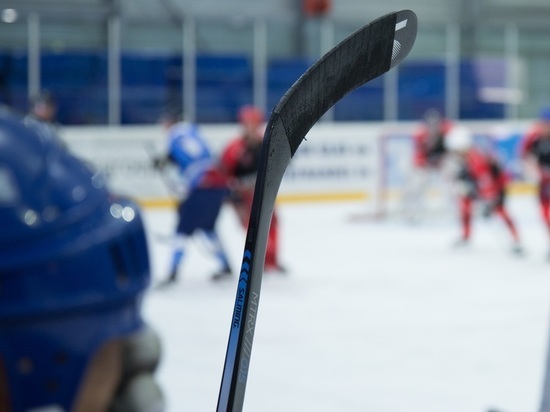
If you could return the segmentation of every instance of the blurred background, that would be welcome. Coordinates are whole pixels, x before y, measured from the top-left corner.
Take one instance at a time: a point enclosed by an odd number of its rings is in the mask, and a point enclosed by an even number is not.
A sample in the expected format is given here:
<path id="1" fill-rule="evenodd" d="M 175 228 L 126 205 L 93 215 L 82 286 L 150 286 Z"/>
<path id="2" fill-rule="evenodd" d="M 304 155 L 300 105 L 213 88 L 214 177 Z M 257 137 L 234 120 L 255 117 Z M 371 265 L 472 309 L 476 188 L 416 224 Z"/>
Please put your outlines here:
<path id="1" fill-rule="evenodd" d="M 314 61 L 356 29 L 389 12 L 409 8 L 418 15 L 419 33 L 411 54 L 398 67 L 349 94 L 322 118 L 290 164 L 278 196 L 282 228 L 281 255 L 291 272 L 287 277 L 267 276 L 262 304 L 262 317 L 255 344 L 255 369 L 247 401 L 253 410 L 317 410 L 384 411 L 409 410 L 481 411 L 496 403 L 514 410 L 535 410 L 546 357 L 548 310 L 548 233 L 540 216 L 532 180 L 526 188 L 518 148 L 529 126 L 550 101 L 550 2 L 546 0 L 98 0 L 1 0 L 0 5 L 0 103 L 28 113 L 29 99 L 46 88 L 56 97 L 61 136 L 76 153 L 107 172 L 113 190 L 135 197 L 146 207 L 145 220 L 149 235 L 154 280 L 165 279 L 172 245 L 169 241 L 176 223 L 173 195 L 151 163 L 151 154 L 166 142 L 157 120 L 167 104 L 181 105 L 186 118 L 199 124 L 216 154 L 238 132 L 237 113 L 244 104 L 253 104 L 269 113 L 285 92 Z M 411 137 L 427 110 L 434 108 L 453 122 L 467 124 L 481 141 L 490 141 L 513 181 L 511 211 L 520 228 L 527 253 L 523 260 L 509 255 L 507 234 L 487 220 L 477 222 L 475 248 L 463 252 L 451 246 L 461 230 L 447 180 L 439 179 L 428 193 L 423 224 L 411 225 L 402 219 L 379 223 L 378 217 L 400 209 L 412 170 L 413 152 Z M 234 298 L 234 284 L 213 286 L 208 277 L 211 265 L 198 241 L 182 274 L 183 281 L 168 293 L 152 293 L 145 309 L 162 338 L 166 354 L 159 373 L 171 411 L 214 409 Z M 234 213 L 223 208 L 219 226 L 233 268 L 239 268 L 245 232 L 238 224 Z M 353 201 L 351 205 L 320 205 L 326 200 Z"/>
<path id="2" fill-rule="evenodd" d="M 181 103 L 188 119 L 204 123 L 234 122 L 238 108 L 244 104 L 253 103 L 269 112 L 286 90 L 313 61 L 354 30 L 388 12 L 410 7 L 419 17 L 419 34 L 411 55 L 399 68 L 359 89 L 340 102 L 325 117 L 324 121 L 418 120 L 427 108 L 436 107 L 452 119 L 521 119 L 535 117 L 541 105 L 548 104 L 550 55 L 550 4 L 544 0 L 413 0 L 409 1 L 315 0 L 3 0 L 0 9 L 0 102 L 26 112 L 29 97 L 42 89 L 52 90 L 59 102 L 59 123 L 70 125 L 113 125 L 146 124 L 156 122 L 160 108 L 170 102 Z"/>

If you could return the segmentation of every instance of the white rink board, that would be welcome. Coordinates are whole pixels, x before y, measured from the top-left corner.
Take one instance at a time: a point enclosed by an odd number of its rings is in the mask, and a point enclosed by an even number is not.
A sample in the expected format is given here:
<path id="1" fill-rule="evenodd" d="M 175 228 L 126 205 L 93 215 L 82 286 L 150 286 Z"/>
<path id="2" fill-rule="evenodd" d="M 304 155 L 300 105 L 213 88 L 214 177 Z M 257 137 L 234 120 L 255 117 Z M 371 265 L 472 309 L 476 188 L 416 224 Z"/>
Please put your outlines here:
<path id="1" fill-rule="evenodd" d="M 341 195 L 357 193 L 361 193 L 366 196 L 373 191 L 379 180 L 378 173 L 378 139 L 383 128 L 382 124 L 371 125 L 345 124 L 322 124 L 314 127 L 308 134 L 296 153 L 286 172 L 280 191 L 283 196 L 296 196 L 308 194 L 327 195 Z"/>
<path id="2" fill-rule="evenodd" d="M 163 130 L 158 126 L 134 126 L 130 127 L 67 127 L 62 130 L 62 138 L 66 141 L 73 152 L 108 174 L 111 188 L 115 192 L 133 197 L 139 200 L 158 199 L 168 199 L 170 194 L 161 176 L 152 166 L 151 158 L 156 154 L 162 154 L 166 143 Z M 223 126 L 203 128 L 204 135 L 208 138 L 212 148 L 217 153 L 228 139 L 238 131 L 237 127 Z"/>
<path id="3" fill-rule="evenodd" d="M 339 125 L 318 125 L 312 129 L 300 147 L 286 174 L 279 195 L 301 196 L 308 194 L 324 195 L 354 193 L 369 193 L 377 182 L 376 143 L 382 125 L 337 124 Z M 169 194 L 159 174 L 152 168 L 150 152 L 161 153 L 165 143 L 162 129 L 155 126 L 144 126 L 140 127 L 105 127 L 65 128 L 62 137 L 76 154 L 108 173 L 112 189 L 117 192 L 144 200 L 155 198 L 168 198 Z M 239 130 L 237 125 L 223 125 L 221 126 L 202 126 L 201 130 L 217 156 L 226 143 L 237 135 Z"/>
<path id="4" fill-rule="evenodd" d="M 373 122 L 369 123 L 319 123 L 308 133 L 287 170 L 279 194 L 279 198 L 299 200 L 332 199 L 367 199 L 379 192 L 383 158 L 380 154 L 380 143 L 383 136 L 399 134 L 411 135 L 419 123 L 387 123 Z M 62 136 L 75 153 L 108 173 L 113 191 L 144 201 L 153 200 L 169 200 L 170 195 L 159 173 L 152 168 L 150 152 L 161 153 L 165 144 L 164 134 L 160 126 L 126 126 L 122 127 L 67 127 L 62 130 Z M 477 133 L 482 133 L 498 139 L 523 132 L 531 122 L 469 122 L 469 126 Z M 217 156 L 227 142 L 239 134 L 239 126 L 235 124 L 220 125 L 204 125 L 200 128 Z M 406 150 L 392 156 L 408 156 L 411 152 Z M 394 159 L 390 162 L 408 163 L 409 159 Z"/>

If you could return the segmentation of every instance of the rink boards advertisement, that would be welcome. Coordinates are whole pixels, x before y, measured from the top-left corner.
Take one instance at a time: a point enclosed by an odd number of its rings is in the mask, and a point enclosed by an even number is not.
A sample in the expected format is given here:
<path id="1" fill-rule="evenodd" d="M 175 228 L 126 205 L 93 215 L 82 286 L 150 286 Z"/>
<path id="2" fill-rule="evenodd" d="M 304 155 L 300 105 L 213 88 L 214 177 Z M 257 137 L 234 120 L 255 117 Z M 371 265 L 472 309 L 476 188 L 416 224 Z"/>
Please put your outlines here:
<path id="1" fill-rule="evenodd" d="M 398 188 L 405 183 L 411 167 L 412 153 L 411 135 L 419 125 L 415 123 L 319 123 L 310 131 L 298 149 L 286 171 L 279 193 L 278 202 L 338 200 L 354 200 L 367 201 L 378 195 L 381 185 Z M 113 191 L 136 199 L 147 206 L 161 206 L 171 204 L 177 196 L 171 189 L 171 176 L 153 168 L 152 159 L 163 154 L 166 147 L 166 137 L 159 126 L 128 126 L 124 127 L 67 127 L 62 130 L 62 137 L 74 153 L 105 173 Z M 506 123 L 478 122 L 469 124 L 474 132 L 478 143 L 487 146 L 497 154 L 512 177 L 521 180 L 521 166 L 518 154 L 519 143 L 529 123 Z M 210 144 L 214 155 L 219 155 L 225 145 L 239 134 L 238 125 L 203 125 L 201 131 Z"/>

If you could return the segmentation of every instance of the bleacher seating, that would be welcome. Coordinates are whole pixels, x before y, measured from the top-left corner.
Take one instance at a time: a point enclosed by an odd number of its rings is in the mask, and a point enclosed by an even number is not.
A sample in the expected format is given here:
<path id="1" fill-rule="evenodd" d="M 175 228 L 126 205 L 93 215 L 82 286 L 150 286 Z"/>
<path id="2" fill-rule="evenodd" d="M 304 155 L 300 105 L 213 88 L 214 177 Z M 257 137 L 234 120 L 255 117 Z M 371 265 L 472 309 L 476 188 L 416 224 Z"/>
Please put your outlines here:
<path id="1" fill-rule="evenodd" d="M 64 53 L 43 53 L 41 61 L 41 85 L 55 93 L 59 103 L 59 121 L 63 124 L 106 124 L 108 120 L 107 63 L 106 52 L 70 52 Z M 180 54 L 124 52 L 121 57 L 121 124 L 143 124 L 156 122 L 161 109 L 169 102 L 182 102 L 183 61 Z M 234 122 L 240 106 L 253 102 L 253 66 L 250 56 L 241 54 L 201 54 L 196 57 L 196 114 L 198 123 Z M 398 69 L 398 116 L 401 121 L 419 119 L 427 108 L 436 107 L 442 110 L 445 106 L 446 62 L 439 60 L 407 60 Z M 465 119 L 500 118 L 504 117 L 504 104 L 482 101 L 479 92 L 482 87 L 499 87 L 503 81 L 506 67 L 503 61 L 483 61 L 479 59 L 460 63 L 460 117 Z M 337 104 L 332 112 L 335 121 L 375 121 L 384 119 L 384 80 L 379 78 L 356 90 Z M 27 56 L 22 52 L 4 53 L 0 57 L 0 100 L 19 110 L 26 111 L 28 104 Z M 312 63 L 305 58 L 278 58 L 269 60 L 267 70 L 267 111 L 271 110 L 286 91 Z"/>

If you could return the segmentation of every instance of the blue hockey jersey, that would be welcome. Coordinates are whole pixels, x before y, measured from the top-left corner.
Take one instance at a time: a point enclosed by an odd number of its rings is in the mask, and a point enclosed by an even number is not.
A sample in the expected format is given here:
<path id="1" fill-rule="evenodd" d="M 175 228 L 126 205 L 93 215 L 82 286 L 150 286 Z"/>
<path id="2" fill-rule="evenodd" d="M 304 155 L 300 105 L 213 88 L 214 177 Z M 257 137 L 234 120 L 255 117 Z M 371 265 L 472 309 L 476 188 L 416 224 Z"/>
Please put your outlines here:
<path id="1" fill-rule="evenodd" d="M 214 161 L 210 150 L 205 140 L 200 133 L 198 126 L 191 124 L 177 123 L 168 130 L 168 154 L 170 159 L 177 165 L 179 185 L 183 186 L 186 192 L 201 184 L 203 177 L 211 170 Z"/>

